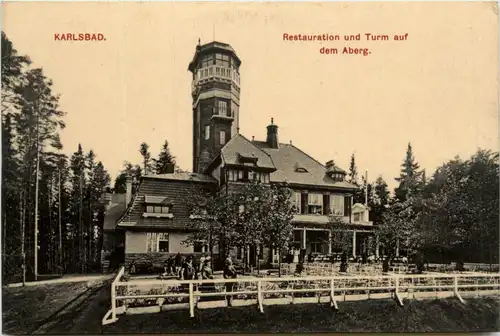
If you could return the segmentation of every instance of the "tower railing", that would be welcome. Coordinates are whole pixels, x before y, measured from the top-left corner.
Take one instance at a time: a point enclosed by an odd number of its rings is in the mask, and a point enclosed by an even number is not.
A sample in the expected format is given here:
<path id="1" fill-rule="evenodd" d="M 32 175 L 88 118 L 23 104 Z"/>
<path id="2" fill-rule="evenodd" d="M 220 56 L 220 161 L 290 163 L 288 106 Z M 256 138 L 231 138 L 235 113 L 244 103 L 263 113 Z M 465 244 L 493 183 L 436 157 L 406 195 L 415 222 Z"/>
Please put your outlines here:
<path id="1" fill-rule="evenodd" d="M 216 78 L 229 81 L 239 88 L 240 77 L 238 72 L 233 69 L 221 66 L 215 65 L 210 65 L 212 66 L 205 67 L 198 69 L 197 73 L 192 83 L 192 90 L 194 91 L 198 83 L 202 83 L 206 80 Z"/>

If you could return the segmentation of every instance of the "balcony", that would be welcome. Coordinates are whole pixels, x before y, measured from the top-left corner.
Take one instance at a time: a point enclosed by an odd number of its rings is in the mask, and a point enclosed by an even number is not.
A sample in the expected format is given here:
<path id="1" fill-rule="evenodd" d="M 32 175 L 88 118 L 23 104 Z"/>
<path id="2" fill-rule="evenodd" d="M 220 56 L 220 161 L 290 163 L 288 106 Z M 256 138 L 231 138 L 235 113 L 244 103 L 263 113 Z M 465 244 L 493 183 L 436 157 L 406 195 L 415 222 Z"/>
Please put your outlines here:
<path id="1" fill-rule="evenodd" d="M 230 84 L 233 84 L 239 91 L 240 85 L 240 75 L 232 69 L 220 66 L 212 65 L 212 66 L 201 68 L 198 70 L 192 82 L 192 92 L 196 91 L 198 84 L 202 84 L 211 80 L 216 80 Z"/>
<path id="2" fill-rule="evenodd" d="M 328 224 L 330 220 L 329 216 L 325 215 L 311 214 L 296 214 L 292 220 L 292 223 L 300 223 L 323 224 Z M 360 220 L 355 221 L 352 216 L 350 222 L 349 216 L 336 216 L 339 218 L 345 223 L 347 224 L 363 226 L 373 226 L 373 222 Z"/>

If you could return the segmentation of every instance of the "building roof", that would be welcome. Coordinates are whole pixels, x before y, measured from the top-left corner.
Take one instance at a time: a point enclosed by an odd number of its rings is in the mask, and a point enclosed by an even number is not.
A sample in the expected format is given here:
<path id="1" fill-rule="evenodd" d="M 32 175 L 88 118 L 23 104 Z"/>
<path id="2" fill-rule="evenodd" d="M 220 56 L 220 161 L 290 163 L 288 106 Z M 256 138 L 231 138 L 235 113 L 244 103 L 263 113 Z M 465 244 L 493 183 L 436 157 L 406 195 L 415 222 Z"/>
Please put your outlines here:
<path id="1" fill-rule="evenodd" d="M 169 174 L 146 176 L 142 178 L 139 186 L 129 206 L 118 221 L 118 227 L 124 228 L 147 229 L 173 229 L 188 230 L 193 228 L 197 222 L 190 218 L 191 211 L 188 202 L 193 193 L 200 192 L 200 188 L 212 189 L 216 180 L 209 176 L 197 174 L 191 180 L 190 173 L 176 173 Z M 170 216 L 146 214 L 146 205 L 151 203 L 160 204 L 165 204 L 171 206 Z M 209 183 L 191 183 L 193 182 L 211 182 Z"/>
<path id="2" fill-rule="evenodd" d="M 194 56 L 188 67 L 188 71 L 193 71 L 197 62 L 197 59 L 201 53 L 202 54 L 212 51 L 220 50 L 225 51 L 231 53 L 238 63 L 238 67 L 241 63 L 241 61 L 236 54 L 235 50 L 229 44 L 216 41 L 196 46 L 196 51 Z"/>
<path id="3" fill-rule="evenodd" d="M 187 172 L 175 172 L 168 174 L 158 174 L 146 175 L 141 178 L 146 179 L 150 179 L 169 180 L 173 180 L 191 182 L 198 182 L 215 183 L 218 181 L 210 175 Z"/>
<path id="4" fill-rule="evenodd" d="M 254 167 L 266 168 L 275 170 L 275 166 L 270 156 L 263 150 L 257 146 L 256 146 L 249 140 L 240 134 L 237 134 L 231 138 L 221 150 L 221 155 L 223 162 L 227 165 L 242 165 L 246 162 L 251 161 L 255 162 Z"/>
<path id="5" fill-rule="evenodd" d="M 117 223 L 120 218 L 124 213 L 126 209 L 126 194 L 107 194 L 103 197 L 110 202 L 107 204 L 103 225 L 103 231 L 111 231 L 115 229 Z"/>
<path id="6" fill-rule="evenodd" d="M 271 174 L 270 178 L 271 182 L 287 182 L 291 184 L 307 185 L 323 187 L 330 187 L 346 189 L 355 189 L 354 185 L 345 181 L 336 181 L 332 179 L 326 174 L 327 168 L 322 164 L 298 148 L 291 144 L 280 144 L 278 148 L 271 148 L 265 141 L 253 141 L 253 143 L 267 153 L 271 158 L 277 170 Z"/>

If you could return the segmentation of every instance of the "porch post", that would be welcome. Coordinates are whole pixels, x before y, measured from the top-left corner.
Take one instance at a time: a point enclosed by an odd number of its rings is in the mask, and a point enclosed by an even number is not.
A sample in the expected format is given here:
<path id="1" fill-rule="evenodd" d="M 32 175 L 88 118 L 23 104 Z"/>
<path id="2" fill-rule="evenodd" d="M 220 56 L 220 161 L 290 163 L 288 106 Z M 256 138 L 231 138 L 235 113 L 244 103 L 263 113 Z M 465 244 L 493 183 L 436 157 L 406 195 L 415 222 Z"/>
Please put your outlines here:
<path id="1" fill-rule="evenodd" d="M 304 228 L 302 234 L 302 249 L 306 249 L 306 228 Z"/>
<path id="2" fill-rule="evenodd" d="M 378 235 L 376 235 L 376 239 L 375 254 L 376 258 L 379 258 L 379 239 Z"/>
<path id="3" fill-rule="evenodd" d="M 353 230 L 353 248 L 352 246 L 353 257 L 356 257 L 356 232 L 357 231 Z"/>
<path id="4" fill-rule="evenodd" d="M 332 234 L 330 230 L 328 230 L 328 254 L 331 254 L 332 252 Z"/>
<path id="5" fill-rule="evenodd" d="M 396 252 L 396 257 L 399 257 L 399 237 L 396 242 L 396 250 L 395 254 Z"/>

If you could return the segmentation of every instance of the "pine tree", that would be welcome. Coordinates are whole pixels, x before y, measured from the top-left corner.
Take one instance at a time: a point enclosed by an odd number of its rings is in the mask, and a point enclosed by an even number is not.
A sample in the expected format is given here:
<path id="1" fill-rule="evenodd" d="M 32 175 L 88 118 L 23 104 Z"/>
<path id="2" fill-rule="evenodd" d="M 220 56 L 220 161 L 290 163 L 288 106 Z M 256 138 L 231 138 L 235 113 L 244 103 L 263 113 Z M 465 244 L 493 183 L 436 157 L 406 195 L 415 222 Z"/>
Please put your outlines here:
<path id="1" fill-rule="evenodd" d="M 380 175 L 375 182 L 374 193 L 374 201 L 370 213 L 371 219 L 375 224 L 379 224 L 382 222 L 383 216 L 387 209 L 390 199 L 390 195 L 387 184 Z"/>
<path id="2" fill-rule="evenodd" d="M 349 167 L 348 182 L 353 184 L 357 186 L 358 184 L 358 178 L 357 167 L 355 161 L 355 156 L 354 152 L 351 156 L 350 165 Z"/>
<path id="3" fill-rule="evenodd" d="M 153 172 L 152 162 L 151 158 L 151 154 L 149 151 L 149 145 L 148 145 L 144 142 L 140 145 L 140 149 L 139 151 L 143 159 L 143 168 L 144 175 L 147 175 Z"/>
<path id="4" fill-rule="evenodd" d="M 173 164 L 175 165 L 176 164 L 175 157 L 170 153 L 169 144 L 167 140 L 165 140 L 157 160 L 155 160 L 155 166 L 156 174 L 163 174 L 167 173 L 169 165 Z"/>
<path id="5" fill-rule="evenodd" d="M 395 190 L 395 195 L 398 201 L 404 202 L 408 197 L 417 193 L 421 190 L 421 173 L 419 170 L 420 167 L 414 156 L 411 144 L 409 142 L 408 145 L 405 159 L 401 166 L 401 172 L 399 177 L 394 179 L 399 182 L 399 186 Z"/>

